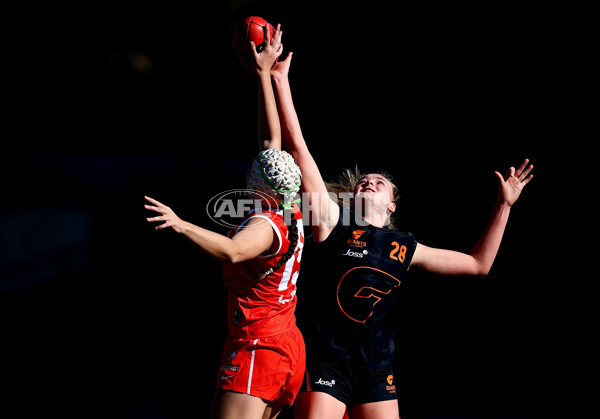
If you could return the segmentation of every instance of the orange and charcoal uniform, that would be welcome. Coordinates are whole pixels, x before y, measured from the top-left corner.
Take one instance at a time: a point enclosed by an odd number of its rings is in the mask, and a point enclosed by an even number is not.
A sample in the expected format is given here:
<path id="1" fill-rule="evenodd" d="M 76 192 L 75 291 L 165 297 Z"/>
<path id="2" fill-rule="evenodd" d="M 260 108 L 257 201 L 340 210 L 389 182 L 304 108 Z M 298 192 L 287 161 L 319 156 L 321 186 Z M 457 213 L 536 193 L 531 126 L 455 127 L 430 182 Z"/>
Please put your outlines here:
<path id="1" fill-rule="evenodd" d="M 349 406 L 388 400 L 397 398 L 392 368 L 395 354 L 395 344 L 394 339 L 396 314 L 401 282 L 405 280 L 417 243 L 413 235 L 368 224 L 355 212 L 342 209 L 337 225 L 326 240 L 311 245 L 308 250 L 312 255 L 302 274 L 315 280 L 308 281 L 303 291 L 310 301 L 302 300 L 302 329 L 307 337 L 307 376 L 302 390 L 326 392 Z"/>

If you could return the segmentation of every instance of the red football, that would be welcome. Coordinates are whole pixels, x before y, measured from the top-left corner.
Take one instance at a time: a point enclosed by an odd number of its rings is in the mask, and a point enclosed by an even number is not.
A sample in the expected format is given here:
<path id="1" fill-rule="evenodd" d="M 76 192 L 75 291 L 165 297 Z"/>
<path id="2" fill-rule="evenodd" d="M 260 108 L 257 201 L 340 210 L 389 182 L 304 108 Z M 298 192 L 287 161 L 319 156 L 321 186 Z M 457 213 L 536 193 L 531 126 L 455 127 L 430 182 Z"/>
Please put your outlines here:
<path id="1" fill-rule="evenodd" d="M 238 26 L 234 34 L 233 45 L 234 50 L 240 62 L 246 71 L 252 71 L 252 61 L 249 43 L 252 40 L 255 44 L 258 52 L 262 51 L 264 44 L 264 27 L 266 26 L 272 38 L 274 34 L 274 29 L 272 25 L 263 18 L 255 16 L 251 16 L 245 18 Z"/>

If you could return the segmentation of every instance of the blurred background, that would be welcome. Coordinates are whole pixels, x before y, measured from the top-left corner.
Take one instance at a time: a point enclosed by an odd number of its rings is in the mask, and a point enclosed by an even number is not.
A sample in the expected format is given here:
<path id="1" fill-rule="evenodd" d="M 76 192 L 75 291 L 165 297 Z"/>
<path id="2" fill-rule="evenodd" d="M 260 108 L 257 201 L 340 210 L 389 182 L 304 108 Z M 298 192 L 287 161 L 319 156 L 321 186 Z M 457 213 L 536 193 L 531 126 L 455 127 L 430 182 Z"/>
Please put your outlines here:
<path id="1" fill-rule="evenodd" d="M 245 186 L 245 175 L 256 152 L 257 124 L 256 80 L 242 72 L 231 49 L 234 26 L 246 16 L 256 15 L 283 26 L 284 54 L 294 51 L 290 80 L 304 135 L 325 179 L 333 179 L 346 167 L 380 168 L 392 174 L 401 191 L 399 226 L 425 244 L 468 252 L 483 231 L 496 197 L 495 170 L 503 171 L 529 157 L 535 166 L 535 177 L 515 206 L 495 265 L 487 278 L 444 278 L 415 273 L 403 284 L 398 321 L 396 377 L 402 419 L 534 418 L 554 401 L 560 366 L 552 361 L 564 310 L 551 294 L 561 259 L 547 259 L 558 251 L 548 207 L 555 168 L 550 161 L 551 142 L 564 134 L 561 75 L 565 40 L 557 9 L 495 3 L 457 5 L 324 2 L 292 2 L 240 0 L 190 4 L 94 2 L 76 6 L 44 6 L 6 10 L 4 120 L 0 230 L 0 299 L 2 330 L 2 417 L 32 417 L 34 411 L 63 417 L 153 419 L 209 417 L 220 352 L 226 333 L 226 303 L 219 265 L 170 231 L 156 231 L 145 221 L 144 194 L 171 206 L 182 219 L 225 234 L 227 230 L 208 219 L 205 206 L 216 193 Z M 299 279 L 299 322 L 302 311 L 302 282 L 312 278 Z M 310 264 L 310 246 L 303 261 Z M 294 417 L 289 408 L 280 417 Z"/>

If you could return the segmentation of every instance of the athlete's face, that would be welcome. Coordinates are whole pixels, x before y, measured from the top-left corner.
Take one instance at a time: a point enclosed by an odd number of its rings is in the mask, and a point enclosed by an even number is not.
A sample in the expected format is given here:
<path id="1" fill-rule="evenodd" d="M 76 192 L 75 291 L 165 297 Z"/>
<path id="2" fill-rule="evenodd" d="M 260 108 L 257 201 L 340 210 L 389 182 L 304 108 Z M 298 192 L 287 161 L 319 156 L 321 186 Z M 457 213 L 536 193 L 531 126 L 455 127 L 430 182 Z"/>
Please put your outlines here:
<path id="1" fill-rule="evenodd" d="M 371 202 L 378 210 L 385 211 L 394 212 L 396 207 L 393 201 L 393 189 L 390 181 L 381 175 L 375 174 L 369 174 L 358 181 L 354 189 L 354 201 L 357 202 L 358 200 L 362 201 L 366 204 Z"/>

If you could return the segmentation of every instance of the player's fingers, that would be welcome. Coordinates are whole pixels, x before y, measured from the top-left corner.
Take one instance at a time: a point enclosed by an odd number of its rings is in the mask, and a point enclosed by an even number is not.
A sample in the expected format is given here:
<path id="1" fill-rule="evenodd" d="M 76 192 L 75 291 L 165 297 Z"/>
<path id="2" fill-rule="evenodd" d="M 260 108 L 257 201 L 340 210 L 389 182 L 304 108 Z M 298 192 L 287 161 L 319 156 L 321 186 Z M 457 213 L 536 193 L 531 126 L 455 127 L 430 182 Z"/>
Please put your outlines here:
<path id="1" fill-rule="evenodd" d="M 526 169 L 527 170 L 522 171 L 519 177 L 520 180 L 524 180 L 533 169 L 533 165 L 529 165 Z"/>
<path id="2" fill-rule="evenodd" d="M 291 62 L 292 56 L 293 56 L 293 52 L 291 51 L 289 52 L 288 53 L 286 57 L 283 61 L 287 61 Z"/>
<path id="3" fill-rule="evenodd" d="M 496 171 L 494 173 L 498 181 L 499 185 L 501 185 L 505 182 L 505 178 L 504 177 L 500 172 Z"/>
<path id="4" fill-rule="evenodd" d="M 148 196 L 144 196 L 145 199 L 150 202 L 157 205 L 158 201 Z"/>
<path id="5" fill-rule="evenodd" d="M 530 174 L 527 178 L 522 181 L 521 185 L 524 186 L 532 180 L 533 176 L 533 174 Z"/>
<path id="6" fill-rule="evenodd" d="M 259 57 L 259 52 L 257 51 L 256 44 L 252 41 L 250 41 L 250 48 L 251 50 L 255 61 L 257 61 Z"/>
<path id="7" fill-rule="evenodd" d="M 282 33 L 281 28 L 281 24 L 277 24 L 273 35 L 273 40 L 276 42 L 281 42 L 281 37 Z"/>
<path id="8" fill-rule="evenodd" d="M 157 212 L 161 212 L 159 208 L 155 206 L 145 204 L 144 207 L 149 210 Z"/>
<path id="9" fill-rule="evenodd" d="M 516 171 L 518 177 L 520 175 L 527 165 L 529 161 L 528 159 L 525 159 L 521 164 Z"/>
<path id="10" fill-rule="evenodd" d="M 156 205 L 157 207 L 162 208 L 168 208 L 167 206 L 156 200 L 150 197 L 146 196 L 144 197 L 150 202 Z"/>
<path id="11" fill-rule="evenodd" d="M 265 25 L 264 27 L 263 25 L 264 39 L 267 44 L 269 44 L 271 41 L 271 36 L 270 31 L 268 27 L 270 25 Z"/>
<path id="12" fill-rule="evenodd" d="M 165 223 L 160 225 L 159 225 L 155 227 L 155 230 L 158 230 L 163 229 L 171 226 L 167 223 Z"/>
<path id="13" fill-rule="evenodd" d="M 154 217 L 148 217 L 147 220 L 148 222 L 165 221 L 166 219 L 166 217 L 164 216 L 158 216 Z"/>
<path id="14" fill-rule="evenodd" d="M 281 45 L 282 45 L 281 40 L 281 38 L 276 36 L 271 43 L 271 46 L 276 50 L 278 50 Z"/>

